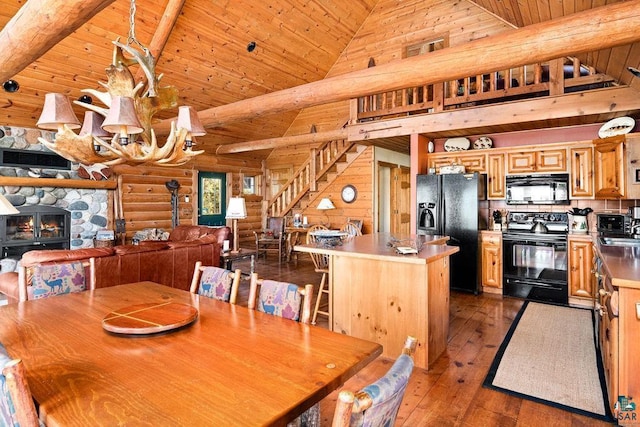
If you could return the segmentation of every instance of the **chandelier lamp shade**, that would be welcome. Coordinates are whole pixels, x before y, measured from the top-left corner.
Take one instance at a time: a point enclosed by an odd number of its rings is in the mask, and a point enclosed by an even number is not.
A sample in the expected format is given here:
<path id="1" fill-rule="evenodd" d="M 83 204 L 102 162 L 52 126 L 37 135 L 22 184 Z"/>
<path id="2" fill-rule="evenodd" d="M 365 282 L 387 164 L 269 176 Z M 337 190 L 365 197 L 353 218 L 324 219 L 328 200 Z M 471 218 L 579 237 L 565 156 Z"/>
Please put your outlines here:
<path id="1" fill-rule="evenodd" d="M 84 125 L 80 134 L 73 133 L 73 129 L 81 128 L 67 95 L 56 93 L 46 94 L 42 113 L 36 124 L 41 129 L 56 131 L 54 140 L 50 141 L 42 137 L 38 139 L 43 145 L 70 161 L 89 165 L 98 163 L 110 166 L 120 164 L 170 166 L 182 165 L 203 152 L 192 150 L 195 136 L 204 136 L 206 132 L 192 107 L 180 106 L 177 123 L 172 121 L 170 132 L 165 142 L 160 146 L 151 125 L 155 115 L 160 112 L 178 107 L 178 90 L 172 86 L 160 86 L 161 75 L 155 74 L 155 60 L 150 51 L 135 38 L 135 0 L 131 0 L 129 33 L 126 43 L 120 43 L 119 39 L 113 41 L 114 51 L 112 63 L 106 68 L 107 82 L 98 82 L 107 90 L 83 89 L 91 98 L 99 100 L 104 106 L 80 101 L 73 101 L 101 117 L 91 116 L 90 123 Z M 138 65 L 142 71 L 140 81 L 136 82 L 129 66 Z M 101 121 L 101 129 L 95 126 Z"/>
<path id="2" fill-rule="evenodd" d="M 20 213 L 17 208 L 14 207 L 4 195 L 0 194 L 0 215 L 11 215 L 18 214 Z"/>
<path id="3" fill-rule="evenodd" d="M 95 112 L 91 111 L 86 111 L 84 117 L 83 125 L 79 132 L 79 136 L 90 135 L 103 138 L 112 136 L 112 134 L 103 129 L 102 126 L 104 119 L 101 115 Z"/>
<path id="4" fill-rule="evenodd" d="M 200 121 L 194 108 L 190 106 L 181 106 L 179 109 L 177 123 L 177 127 L 188 130 L 185 139 L 185 143 L 184 150 L 193 147 L 193 136 L 202 136 L 206 135 L 206 132 Z"/>
<path id="5" fill-rule="evenodd" d="M 116 96 L 112 98 L 111 105 L 107 115 L 104 119 L 102 126 L 103 130 L 111 133 L 115 133 L 119 134 L 119 143 L 124 146 L 128 144 L 129 140 L 129 135 L 141 134 L 145 130 L 137 117 L 134 105 L 134 99 L 129 97 Z"/>
<path id="6" fill-rule="evenodd" d="M 226 219 L 232 219 L 233 244 L 233 248 L 232 253 L 237 253 L 240 251 L 239 246 L 238 219 L 245 219 L 247 215 L 245 199 L 241 197 L 231 197 L 228 204 L 226 211 Z"/>
<path id="7" fill-rule="evenodd" d="M 42 113 L 36 125 L 40 128 L 50 130 L 62 131 L 65 124 L 70 129 L 75 129 L 80 128 L 80 123 L 68 99 L 65 95 L 57 93 L 49 93 L 45 95 L 45 100 Z"/>

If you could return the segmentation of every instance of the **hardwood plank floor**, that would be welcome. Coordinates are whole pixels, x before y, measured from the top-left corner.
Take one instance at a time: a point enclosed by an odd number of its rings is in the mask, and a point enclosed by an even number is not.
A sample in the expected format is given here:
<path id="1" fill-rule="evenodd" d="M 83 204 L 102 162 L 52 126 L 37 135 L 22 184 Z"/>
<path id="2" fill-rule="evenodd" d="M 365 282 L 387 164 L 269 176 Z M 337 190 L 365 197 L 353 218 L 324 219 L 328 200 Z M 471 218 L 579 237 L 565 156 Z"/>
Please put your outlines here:
<path id="1" fill-rule="evenodd" d="M 439 358 L 429 370 L 415 368 L 407 388 L 397 419 L 396 426 L 463 426 L 467 427 L 486 426 L 606 426 L 610 424 L 555 408 L 484 388 L 482 384 L 499 346 L 503 340 L 522 304 L 521 300 L 486 294 L 476 296 L 452 291 L 451 295 L 449 340 L 446 353 Z M 257 260 L 255 270 L 261 277 L 300 284 L 313 283 L 316 291 L 321 278 L 321 274 L 315 273 L 311 259 L 301 254 L 298 261 L 284 262 L 279 266 L 274 255 Z M 343 388 L 355 391 L 383 376 L 394 361 L 381 356 L 344 384 Z M 331 425 L 338 390 L 321 401 L 322 425 Z M 244 280 L 241 284 L 238 303 L 246 306 L 248 293 L 248 281 Z M 250 262 L 242 260 L 234 263 L 233 267 L 249 272 Z M 319 316 L 318 327 L 328 327 L 325 316 Z"/>

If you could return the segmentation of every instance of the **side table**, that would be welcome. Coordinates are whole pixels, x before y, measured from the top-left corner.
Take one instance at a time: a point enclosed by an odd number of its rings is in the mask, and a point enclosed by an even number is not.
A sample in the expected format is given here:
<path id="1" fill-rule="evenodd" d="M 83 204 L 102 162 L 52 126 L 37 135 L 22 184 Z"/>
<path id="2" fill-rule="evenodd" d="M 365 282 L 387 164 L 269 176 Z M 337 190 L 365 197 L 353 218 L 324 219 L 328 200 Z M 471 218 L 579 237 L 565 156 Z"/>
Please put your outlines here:
<path id="1" fill-rule="evenodd" d="M 229 270 L 233 270 L 233 261 L 245 259 L 251 259 L 250 268 L 250 273 L 242 273 L 248 275 L 252 274 L 255 270 L 255 258 L 258 253 L 256 250 L 246 249 L 241 248 L 238 253 L 229 252 L 225 253 L 221 253 L 220 258 L 220 265 Z"/>

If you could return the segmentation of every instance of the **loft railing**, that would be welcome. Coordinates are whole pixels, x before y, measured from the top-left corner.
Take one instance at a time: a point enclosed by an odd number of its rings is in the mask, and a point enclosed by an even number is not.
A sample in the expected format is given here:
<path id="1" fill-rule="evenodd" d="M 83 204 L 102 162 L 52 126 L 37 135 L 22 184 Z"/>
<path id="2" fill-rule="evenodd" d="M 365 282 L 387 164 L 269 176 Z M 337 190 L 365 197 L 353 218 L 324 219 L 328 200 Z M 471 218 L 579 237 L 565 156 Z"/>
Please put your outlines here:
<path id="1" fill-rule="evenodd" d="M 331 168 L 354 144 L 344 140 L 336 140 L 323 143 L 320 147 L 314 148 L 310 150 L 310 155 L 307 160 L 282 187 L 278 193 L 271 199 L 267 208 L 268 216 L 284 216 L 309 192 L 317 191 L 318 182 Z"/>
<path id="2" fill-rule="evenodd" d="M 446 110 L 538 96 L 553 95 L 602 87 L 613 82 L 612 78 L 603 74 L 598 74 L 594 68 L 581 64 L 578 58 L 568 57 L 490 73 L 486 73 L 441 83 L 418 86 L 364 96 L 353 101 L 357 103 L 357 120 L 362 121 Z"/>

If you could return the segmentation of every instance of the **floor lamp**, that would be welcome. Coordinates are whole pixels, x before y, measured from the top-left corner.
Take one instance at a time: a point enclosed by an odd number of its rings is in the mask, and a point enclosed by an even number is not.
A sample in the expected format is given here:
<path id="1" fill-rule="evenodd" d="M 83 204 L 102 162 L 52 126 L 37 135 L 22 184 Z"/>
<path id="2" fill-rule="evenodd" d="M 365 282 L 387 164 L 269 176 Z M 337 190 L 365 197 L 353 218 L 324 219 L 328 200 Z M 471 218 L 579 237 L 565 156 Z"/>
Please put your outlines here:
<path id="1" fill-rule="evenodd" d="M 245 199 L 241 197 L 231 197 L 228 204 L 226 214 L 226 219 L 232 219 L 233 244 L 233 248 L 232 253 L 237 253 L 240 251 L 239 246 L 239 242 L 238 225 L 237 223 L 238 219 L 245 219 L 247 216 L 246 210 Z"/>

